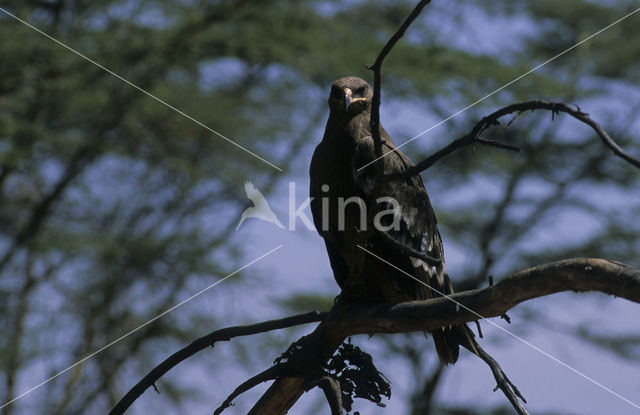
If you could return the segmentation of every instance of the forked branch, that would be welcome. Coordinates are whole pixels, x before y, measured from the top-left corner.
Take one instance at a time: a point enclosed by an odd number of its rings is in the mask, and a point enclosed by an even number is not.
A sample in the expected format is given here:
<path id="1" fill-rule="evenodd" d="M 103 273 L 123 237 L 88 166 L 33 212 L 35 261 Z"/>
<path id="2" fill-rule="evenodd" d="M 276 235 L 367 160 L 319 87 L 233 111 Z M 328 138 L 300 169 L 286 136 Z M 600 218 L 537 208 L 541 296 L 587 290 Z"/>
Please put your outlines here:
<path id="1" fill-rule="evenodd" d="M 196 353 L 208 347 L 213 347 L 217 341 L 228 341 L 235 337 L 252 335 L 314 322 L 322 321 L 328 314 L 327 312 L 314 312 L 243 326 L 228 327 L 213 332 L 194 341 L 190 344 L 172 355 L 152 370 L 132 388 L 129 391 L 111 410 L 110 415 L 115 415 L 124 413 L 129 407 L 145 390 L 154 385 L 156 381 L 173 368 Z"/>
<path id="2" fill-rule="evenodd" d="M 632 301 L 640 304 L 640 270 L 616 262 L 592 258 L 578 258 L 565 260 L 526 269 L 505 278 L 491 287 L 452 294 L 449 298 L 440 298 L 396 304 L 352 304 L 333 309 L 325 321 L 321 324 L 323 333 L 330 333 L 331 347 L 335 350 L 343 339 L 356 334 L 426 332 L 437 330 L 444 326 L 469 322 L 482 318 L 499 317 L 518 304 L 528 300 L 564 291 L 584 292 L 597 291 Z M 305 390 L 305 378 L 278 378 L 249 413 L 253 415 L 284 414 L 289 410 Z M 507 388 L 507 397 L 511 400 L 519 394 L 497 364 L 481 354 L 481 358 L 490 366 L 500 389 Z M 316 336 L 317 348 L 325 350 L 327 345 L 322 336 Z M 317 369 L 309 367 L 309 373 Z"/>
<path id="3" fill-rule="evenodd" d="M 514 383 L 510 380 L 497 361 L 476 343 L 475 348 L 477 354 L 490 368 L 496 381 L 496 386 L 493 391 L 500 389 L 507 398 L 519 415 L 530 415 L 520 401 L 526 403 L 526 400 Z"/>
<path id="4" fill-rule="evenodd" d="M 248 326 L 241 326 L 222 329 L 196 340 L 192 344 L 171 356 L 155 368 L 133 388 L 112 410 L 110 414 L 121 414 L 148 388 L 173 367 L 193 354 L 219 341 L 322 320 L 312 335 L 304 336 L 308 339 L 304 346 L 318 353 L 318 361 L 329 358 L 346 337 L 359 334 L 421 332 L 437 330 L 441 327 L 473 321 L 479 318 L 499 317 L 521 302 L 563 291 L 585 292 L 597 291 L 623 298 L 640 304 L 640 270 L 616 262 L 591 258 L 579 258 L 560 261 L 523 270 L 511 275 L 494 285 L 484 289 L 472 290 L 453 294 L 448 298 L 440 298 L 396 304 L 352 304 L 335 307 L 328 313 L 314 312 Z M 250 414 L 285 414 L 305 391 L 316 382 L 319 369 L 315 363 L 295 366 L 295 377 L 290 377 L 290 370 L 283 371 L 278 365 L 256 376 L 237 388 L 223 406 L 229 405 L 234 397 L 259 383 L 278 377 L 262 399 L 251 410 Z M 514 405 L 513 397 L 523 398 L 493 358 L 480 351 L 476 345 L 480 357 L 489 365 L 500 388 Z"/>
<path id="5" fill-rule="evenodd" d="M 577 107 L 561 102 L 534 100 L 511 104 L 492 113 L 476 123 L 471 132 L 455 140 L 442 149 L 403 172 L 384 175 L 385 180 L 402 180 L 426 170 L 442 159 L 456 150 L 476 143 L 490 146 L 499 147 L 511 150 L 517 150 L 517 148 L 506 144 L 484 139 L 479 136 L 489 128 L 499 124 L 498 120 L 506 115 L 515 113 L 519 114 L 525 111 L 544 110 L 551 111 L 553 115 L 561 112 L 569 115 L 592 128 L 604 144 L 616 155 L 640 170 L 640 160 L 627 152 L 614 141 L 600 124 L 590 118 L 588 114 L 583 112 Z"/>

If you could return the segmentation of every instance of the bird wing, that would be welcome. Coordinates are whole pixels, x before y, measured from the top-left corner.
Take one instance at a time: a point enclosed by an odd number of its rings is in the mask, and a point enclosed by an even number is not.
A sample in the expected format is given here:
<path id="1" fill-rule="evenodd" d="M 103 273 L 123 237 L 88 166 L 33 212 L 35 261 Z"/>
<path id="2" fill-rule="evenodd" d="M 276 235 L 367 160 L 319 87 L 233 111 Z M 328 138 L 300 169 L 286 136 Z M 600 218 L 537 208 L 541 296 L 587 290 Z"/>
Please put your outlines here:
<path id="1" fill-rule="evenodd" d="M 432 298 L 450 294 L 454 291 L 445 266 L 442 240 L 437 227 L 437 221 L 426 190 L 420 176 L 416 175 L 408 179 L 387 182 L 383 185 L 382 196 L 392 197 L 400 204 L 395 218 L 399 225 L 386 233 L 400 244 L 441 260 L 438 265 L 430 265 L 419 259 L 402 254 L 397 247 L 382 238 L 375 238 L 374 244 L 379 255 L 405 272 L 388 269 L 389 286 L 402 298 L 407 300 Z M 443 363 L 455 363 L 458 357 L 460 344 L 474 345 L 473 335 L 466 325 L 458 325 L 433 332 L 432 336 L 439 356 Z M 359 167 L 367 164 L 376 159 L 372 138 L 360 142 L 357 148 L 352 162 L 354 179 L 363 197 L 371 198 L 377 166 L 373 164 L 359 171 Z M 385 174 L 404 171 L 413 165 L 409 159 L 395 147 L 387 133 L 382 130 L 384 170 Z M 393 297 L 388 292 L 386 298 Z M 387 209 L 381 205 L 379 209 Z M 373 206 L 370 200 L 368 206 Z"/>
<path id="2" fill-rule="evenodd" d="M 381 196 L 394 198 L 398 203 L 399 207 L 394 218 L 397 222 L 397 226 L 387 232 L 394 240 L 407 247 L 435 258 L 443 258 L 443 250 L 441 238 L 437 228 L 437 221 L 421 178 L 417 175 L 405 180 L 391 181 L 384 183 Z M 368 138 L 359 142 L 352 161 L 353 177 L 361 193 L 361 197 L 370 198 L 373 190 L 377 166 L 375 163 L 359 171 L 358 169 L 376 159 L 372 139 Z M 446 278 L 444 260 L 440 266 L 430 266 L 421 260 L 410 257 L 412 268 L 417 272 L 410 272 L 419 280 L 446 294 L 450 292 L 450 284 Z M 397 149 L 386 132 L 381 129 L 384 159 L 384 174 L 404 171 L 413 165 L 407 157 Z M 418 299 L 434 297 L 440 295 L 405 276 L 403 281 L 396 281 L 394 287 L 406 293 L 407 299 Z M 381 204 L 378 209 L 389 209 L 393 206 Z M 396 247 L 387 245 L 386 250 L 397 251 Z M 368 206 L 374 206 L 374 201 L 369 201 Z"/>

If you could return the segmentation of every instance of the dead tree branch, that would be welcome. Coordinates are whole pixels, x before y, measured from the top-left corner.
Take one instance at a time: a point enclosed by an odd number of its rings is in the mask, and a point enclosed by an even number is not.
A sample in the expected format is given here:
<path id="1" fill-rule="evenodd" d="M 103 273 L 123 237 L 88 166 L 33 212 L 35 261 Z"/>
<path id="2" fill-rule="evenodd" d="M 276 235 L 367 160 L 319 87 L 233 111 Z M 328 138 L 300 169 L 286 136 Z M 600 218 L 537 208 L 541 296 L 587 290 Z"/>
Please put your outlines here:
<path id="1" fill-rule="evenodd" d="M 275 365 L 244 382 L 234 390 L 222 404 L 214 411 L 213 415 L 219 415 L 227 408 L 232 405 L 234 399 L 241 394 L 264 382 L 275 379 L 277 377 L 282 375 L 284 364 L 280 365 Z"/>
<path id="2" fill-rule="evenodd" d="M 442 298 L 393 304 L 351 304 L 333 308 L 327 319 L 312 333 L 317 343 L 315 347 L 322 352 L 319 357 L 327 359 L 346 337 L 357 334 L 416 332 L 433 331 L 445 326 L 478 320 L 478 314 L 484 318 L 499 317 L 521 302 L 563 291 L 585 292 L 597 291 L 623 298 L 640 304 L 640 270 L 613 261 L 591 258 L 577 258 L 564 260 L 523 270 L 507 277 L 491 287 L 452 294 L 449 299 Z M 249 413 L 253 415 L 284 414 L 290 409 L 305 390 L 305 378 L 278 378 Z M 494 375 L 500 372 L 499 366 L 489 364 Z M 316 368 L 308 367 L 309 373 L 315 372 Z M 495 379 L 501 384 L 499 376 Z"/>
<path id="3" fill-rule="evenodd" d="M 252 378 L 236 389 L 225 402 L 220 411 L 241 393 L 260 383 L 278 377 L 274 383 L 249 413 L 254 415 L 261 414 L 284 414 L 292 407 L 301 395 L 318 381 L 319 366 L 330 358 L 336 349 L 347 337 L 358 334 L 420 332 L 433 331 L 445 326 L 473 321 L 481 318 L 499 317 L 521 302 L 563 291 L 585 292 L 597 291 L 623 298 L 640 304 L 640 270 L 612 261 L 590 258 L 578 258 L 565 260 L 526 269 L 511 275 L 496 284 L 484 289 L 471 290 L 453 294 L 448 298 L 440 298 L 396 304 L 338 304 L 328 313 L 314 312 L 247 326 L 238 326 L 221 329 L 199 339 L 170 357 L 145 376 L 113 409 L 109 414 L 121 414 L 148 388 L 173 367 L 197 352 L 220 341 L 227 341 L 234 337 L 250 335 L 312 322 L 322 321 L 314 332 L 304 337 L 301 343 L 306 355 L 314 357 L 303 364 L 295 364 L 295 373 L 281 365 L 277 365 Z M 498 385 L 516 408 L 517 397 L 522 397 L 495 360 L 478 349 L 479 355 L 491 368 Z M 336 403 L 329 401 L 333 409 Z"/>
<path id="4" fill-rule="evenodd" d="M 339 415 L 343 414 L 342 407 L 342 403 L 340 385 L 336 380 L 329 376 L 324 376 L 309 385 L 311 388 L 316 386 L 322 389 L 329 404 L 331 412 L 331 415 Z"/>
<path id="5" fill-rule="evenodd" d="M 367 66 L 367 69 L 372 70 L 374 74 L 374 80 L 370 122 L 370 126 L 374 148 L 376 172 L 375 173 L 375 184 L 371 196 L 371 200 L 377 200 L 382 191 L 383 180 L 382 179 L 384 171 L 382 156 L 382 141 L 380 135 L 380 115 L 381 93 L 381 71 L 384 60 L 388 54 L 400 39 L 401 39 L 408 28 L 419 15 L 424 7 L 431 2 L 428 0 L 421 0 L 407 17 L 381 50 L 373 64 Z M 369 210 L 367 221 L 371 224 L 377 212 L 377 207 Z M 366 238 L 369 234 L 363 233 L 362 237 Z"/>
<path id="6" fill-rule="evenodd" d="M 152 370 L 129 391 L 114 407 L 111 411 L 109 415 L 115 415 L 124 413 L 143 392 L 150 387 L 166 373 L 183 361 L 200 351 L 208 347 L 213 347 L 217 341 L 228 341 L 235 337 L 252 335 L 314 322 L 322 321 L 329 314 L 326 312 L 314 312 L 243 326 L 237 326 L 224 328 L 213 332 L 194 341 L 186 347 L 176 352 Z"/>
<path id="7" fill-rule="evenodd" d="M 391 50 L 402 37 L 408 28 L 419 15 L 424 7 L 431 2 L 429 0 L 421 0 L 415 7 L 405 20 L 388 41 L 378 55 L 374 63 L 366 67 L 374 72 L 374 81 L 372 103 L 370 124 L 376 157 L 380 157 L 382 150 L 379 130 L 380 120 L 381 88 L 381 70 L 383 62 L 386 57 Z"/>
<path id="8" fill-rule="evenodd" d="M 348 336 L 356 334 L 377 333 L 393 333 L 419 331 L 433 331 L 447 325 L 463 323 L 481 318 L 499 317 L 521 302 L 564 291 L 584 292 L 596 291 L 626 299 L 640 304 L 640 270 L 616 262 L 593 258 L 576 258 L 563 260 L 526 269 L 513 274 L 492 286 L 482 289 L 470 290 L 452 294 L 448 298 L 440 298 L 424 301 L 415 301 L 391 305 L 350 305 L 348 312 L 349 318 L 341 323 L 345 326 L 339 328 Z"/>
<path id="9" fill-rule="evenodd" d="M 476 123 L 471 132 L 455 140 L 442 149 L 403 172 L 389 174 L 382 176 L 388 180 L 402 180 L 417 174 L 431 167 L 438 161 L 456 150 L 476 143 L 508 149 L 517 150 L 517 148 L 501 143 L 480 138 L 480 134 L 492 126 L 499 125 L 498 119 L 506 115 L 515 113 L 519 114 L 525 111 L 544 110 L 551 111 L 553 115 L 561 112 L 569 115 L 592 128 L 604 144 L 616 155 L 640 170 L 640 160 L 631 155 L 618 145 L 609 135 L 604 128 L 577 107 L 560 102 L 533 100 L 511 104 L 492 113 Z"/>
<path id="10" fill-rule="evenodd" d="M 494 392 L 498 389 L 500 389 L 510 402 L 519 415 L 527 415 L 529 414 L 520 401 L 521 400 L 526 404 L 526 400 L 516 386 L 507 376 L 497 361 L 476 343 L 474 346 L 477 354 L 490 368 L 496 381 L 496 387 L 494 388 Z"/>

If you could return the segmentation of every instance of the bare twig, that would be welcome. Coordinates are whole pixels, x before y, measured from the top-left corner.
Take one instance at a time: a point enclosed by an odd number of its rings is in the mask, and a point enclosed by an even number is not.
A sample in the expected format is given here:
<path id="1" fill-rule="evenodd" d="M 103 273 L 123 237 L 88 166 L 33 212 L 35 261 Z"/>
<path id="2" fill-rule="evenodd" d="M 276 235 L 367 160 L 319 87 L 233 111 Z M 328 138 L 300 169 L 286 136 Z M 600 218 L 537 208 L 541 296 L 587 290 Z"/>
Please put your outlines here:
<path id="1" fill-rule="evenodd" d="M 338 302 L 334 306 L 325 320 L 311 333 L 305 337 L 305 347 L 314 351 L 316 363 L 309 362 L 304 368 L 304 373 L 298 373 L 296 377 L 281 377 L 276 380 L 248 413 L 248 415 L 264 415 L 285 414 L 306 390 L 306 385 L 318 377 L 318 373 L 322 373 L 322 362 L 328 361 L 341 344 L 347 337 L 345 333 L 337 329 L 339 321 L 347 316 L 340 310 L 344 310 L 342 303 Z"/>
<path id="2" fill-rule="evenodd" d="M 402 172 L 386 174 L 383 177 L 388 180 L 402 180 L 415 175 L 431 167 L 438 161 L 457 150 L 470 145 L 474 143 L 474 137 L 471 133 L 455 140 L 443 148 L 415 165 Z"/>
<path id="3" fill-rule="evenodd" d="M 636 167 L 640 169 L 640 160 L 632 156 L 623 149 L 611 138 L 603 127 L 591 118 L 578 107 L 560 102 L 533 100 L 535 101 L 526 101 L 509 105 L 495 112 L 484 119 L 490 122 L 498 119 L 505 115 L 513 113 L 517 113 L 529 110 L 549 110 L 556 114 L 562 112 L 570 115 L 580 121 L 590 126 L 597 134 L 603 143 L 612 150 L 614 154 Z"/>
<path id="4" fill-rule="evenodd" d="M 496 381 L 497 385 L 494 391 L 500 389 L 511 403 L 513 407 L 519 415 L 527 415 L 529 414 L 520 401 L 521 400 L 525 403 L 527 402 L 516 386 L 507 376 L 497 361 L 476 343 L 475 347 L 477 354 L 490 368 Z"/>
<path id="5" fill-rule="evenodd" d="M 313 322 L 321 321 L 327 316 L 327 312 L 315 312 L 297 315 L 280 319 L 267 321 L 251 325 L 230 327 L 221 329 L 213 332 L 196 340 L 186 347 L 173 354 L 159 365 L 152 370 L 141 380 L 118 402 L 111 411 L 110 415 L 122 414 L 145 390 L 153 385 L 161 377 L 171 369 L 194 354 L 214 344 L 219 341 L 227 341 L 235 337 L 251 335 Z"/>
<path id="6" fill-rule="evenodd" d="M 588 125 L 593 129 L 604 144 L 611 149 L 614 154 L 636 167 L 640 169 L 640 160 L 632 156 L 623 149 L 611 138 L 603 127 L 578 108 L 561 102 L 535 100 L 516 103 L 504 107 L 483 118 L 473 128 L 471 132 L 457 139 L 442 149 L 403 172 L 384 175 L 384 179 L 393 180 L 406 179 L 427 169 L 446 156 L 458 149 L 476 143 L 511 149 L 508 145 L 479 138 L 480 134 L 490 127 L 498 124 L 498 119 L 506 115 L 531 110 L 549 110 L 554 114 L 563 112 Z"/>
<path id="7" fill-rule="evenodd" d="M 520 152 L 520 148 L 515 146 L 500 142 L 493 140 L 492 140 L 479 137 L 477 139 L 476 137 L 476 142 L 490 147 L 494 147 L 503 149 L 516 152 Z"/>
<path id="8" fill-rule="evenodd" d="M 256 375 L 239 385 L 217 409 L 213 413 L 213 415 L 219 415 L 227 408 L 232 405 L 232 401 L 241 394 L 251 389 L 259 384 L 276 378 L 284 374 L 283 369 L 286 364 L 278 364 L 280 365 L 275 365 Z"/>
<path id="9" fill-rule="evenodd" d="M 371 200 L 376 200 L 381 195 L 383 182 L 381 178 L 384 172 L 382 156 L 382 141 L 380 135 L 380 115 L 381 93 L 381 72 L 383 61 L 394 46 L 401 39 L 408 28 L 417 17 L 425 6 L 430 3 L 430 0 L 421 0 L 415 7 L 385 45 L 378 55 L 374 63 L 366 67 L 374 72 L 374 77 L 373 94 L 371 108 L 370 126 L 374 148 L 374 152 L 376 160 L 376 170 L 374 186 L 371 196 Z M 369 210 L 368 218 L 368 223 L 372 223 L 372 220 L 377 212 L 377 204 L 374 208 Z"/>
<path id="10" fill-rule="evenodd" d="M 476 320 L 474 321 L 478 332 L 478 336 L 479 338 L 483 338 L 483 334 L 480 323 L 478 320 Z"/>
<path id="11" fill-rule="evenodd" d="M 379 135 L 380 115 L 379 111 L 381 100 L 381 69 L 383 61 L 394 46 L 401 39 L 408 28 L 421 12 L 424 7 L 431 1 L 429 0 L 421 0 L 415 7 L 405 20 L 388 41 L 378 55 L 374 63 L 366 67 L 374 72 L 374 82 L 370 123 L 375 152 L 376 157 L 380 157 L 382 152 L 380 134 Z"/>

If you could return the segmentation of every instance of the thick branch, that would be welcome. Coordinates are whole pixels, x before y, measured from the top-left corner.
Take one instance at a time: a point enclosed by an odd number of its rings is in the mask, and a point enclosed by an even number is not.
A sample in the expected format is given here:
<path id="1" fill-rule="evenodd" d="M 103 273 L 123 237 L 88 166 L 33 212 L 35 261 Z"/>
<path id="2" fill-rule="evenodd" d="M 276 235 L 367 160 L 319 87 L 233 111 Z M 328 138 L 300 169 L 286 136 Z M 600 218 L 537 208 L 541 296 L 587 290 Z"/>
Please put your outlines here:
<path id="1" fill-rule="evenodd" d="M 309 364 L 306 368 L 306 379 L 303 375 L 296 377 L 285 377 L 277 379 L 250 411 L 247 415 L 263 415 L 286 414 L 306 389 L 310 382 L 314 382 L 319 367 Z M 310 334 L 305 336 L 309 341 L 306 347 L 313 348 L 317 362 L 327 362 L 335 351 L 346 338 L 341 331 L 333 329 L 339 324 L 338 319 L 344 319 L 346 314 L 335 310 L 343 310 L 343 306 L 338 302 L 324 321 Z"/>
<path id="2" fill-rule="evenodd" d="M 580 258 L 560 261 L 523 270 L 505 278 L 489 288 L 462 292 L 451 295 L 450 299 L 440 298 L 396 304 L 352 304 L 333 309 L 328 317 L 315 331 L 324 334 L 317 337 L 319 350 L 323 350 L 322 357 L 328 359 L 328 351 L 338 347 L 342 339 L 355 334 L 389 333 L 434 331 L 442 327 L 476 320 L 481 316 L 485 318 L 500 316 L 521 302 L 559 292 L 568 291 L 582 292 L 597 291 L 616 296 L 640 303 L 640 271 L 619 263 L 601 259 Z M 269 389 L 252 409 L 250 414 L 284 414 L 292 407 L 304 391 L 305 380 L 300 378 L 279 378 Z M 309 367 L 309 374 L 316 368 Z"/>
<path id="3" fill-rule="evenodd" d="M 159 365 L 152 370 L 140 381 L 119 401 L 111 411 L 110 415 L 122 414 L 145 390 L 153 385 L 161 377 L 171 369 L 196 353 L 214 344 L 219 341 L 228 341 L 235 337 L 251 335 L 313 322 L 321 321 L 327 317 L 327 312 L 314 312 L 289 317 L 280 319 L 267 321 L 251 325 L 230 327 L 221 329 L 213 332 L 196 340 L 186 347 L 173 354 Z"/>
<path id="4" fill-rule="evenodd" d="M 596 133 L 602 142 L 612 150 L 614 154 L 636 167 L 640 169 L 640 160 L 632 156 L 623 149 L 611 138 L 603 127 L 578 108 L 561 102 L 535 100 L 516 103 L 506 106 L 485 117 L 474 126 L 471 132 L 457 139 L 445 147 L 404 172 L 385 175 L 385 179 L 396 180 L 401 180 L 417 174 L 427 169 L 441 159 L 458 149 L 476 143 L 510 149 L 516 149 L 504 144 L 480 138 L 480 134 L 490 127 L 498 124 L 498 119 L 508 114 L 519 113 L 529 110 L 548 110 L 555 114 L 561 112 L 566 113 L 578 120 L 590 126 Z"/>
<path id="5" fill-rule="evenodd" d="M 525 301 L 564 291 L 584 292 L 597 291 L 640 303 L 640 270 L 616 262 L 593 258 L 578 258 L 564 260 L 523 270 L 509 276 L 491 287 L 452 294 L 449 299 L 441 297 L 429 300 L 407 302 L 394 305 L 350 305 L 347 311 L 349 318 L 343 320 L 341 329 L 346 336 L 357 334 L 410 332 L 415 331 L 433 331 L 445 326 L 473 321 L 481 317 L 486 318 L 501 316 L 516 305 Z"/>

